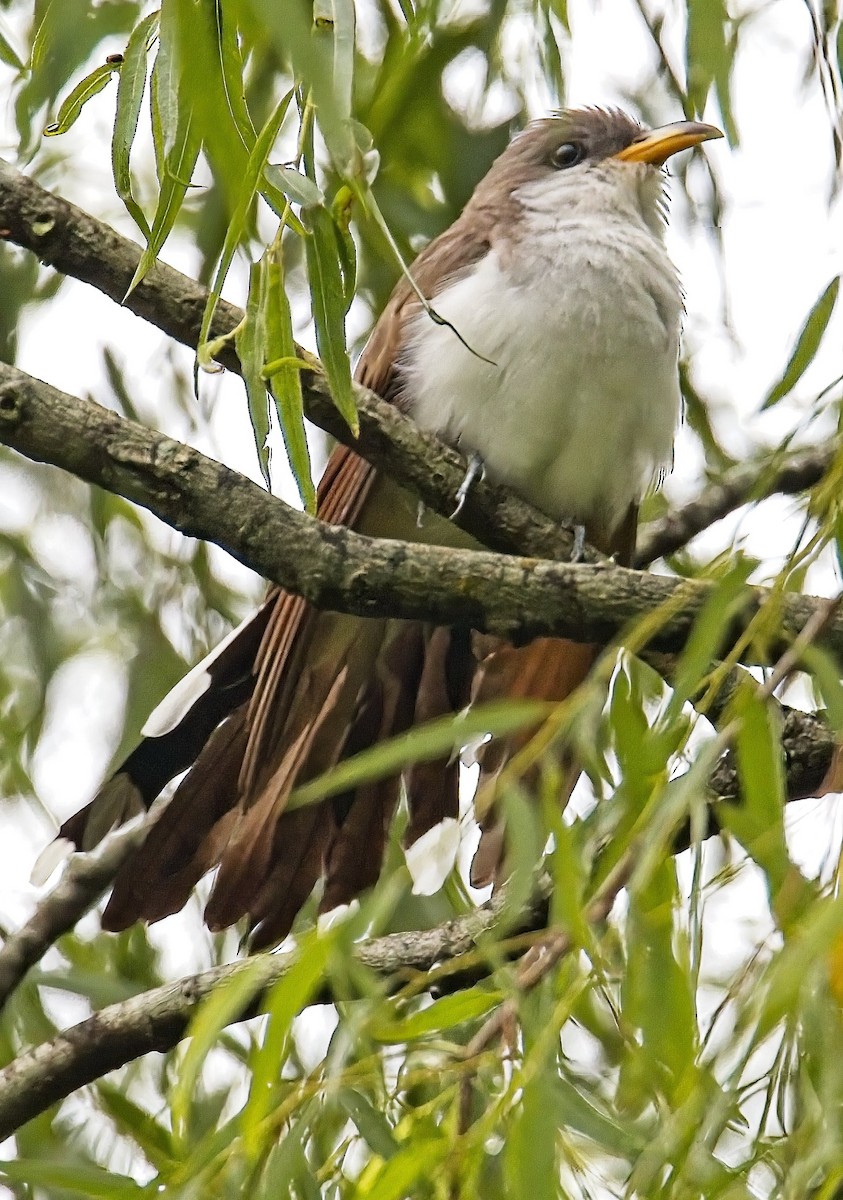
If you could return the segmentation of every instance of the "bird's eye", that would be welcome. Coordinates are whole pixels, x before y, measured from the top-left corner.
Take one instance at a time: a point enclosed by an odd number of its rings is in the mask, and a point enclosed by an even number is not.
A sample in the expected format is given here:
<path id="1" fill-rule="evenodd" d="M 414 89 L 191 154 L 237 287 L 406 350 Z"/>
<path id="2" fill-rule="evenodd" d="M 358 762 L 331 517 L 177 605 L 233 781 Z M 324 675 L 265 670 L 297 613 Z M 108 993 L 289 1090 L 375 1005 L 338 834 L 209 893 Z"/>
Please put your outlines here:
<path id="1" fill-rule="evenodd" d="M 585 156 L 585 151 L 581 144 L 570 142 L 566 142 L 557 147 L 552 153 L 551 160 L 554 167 L 561 169 L 569 168 L 578 164 Z"/>

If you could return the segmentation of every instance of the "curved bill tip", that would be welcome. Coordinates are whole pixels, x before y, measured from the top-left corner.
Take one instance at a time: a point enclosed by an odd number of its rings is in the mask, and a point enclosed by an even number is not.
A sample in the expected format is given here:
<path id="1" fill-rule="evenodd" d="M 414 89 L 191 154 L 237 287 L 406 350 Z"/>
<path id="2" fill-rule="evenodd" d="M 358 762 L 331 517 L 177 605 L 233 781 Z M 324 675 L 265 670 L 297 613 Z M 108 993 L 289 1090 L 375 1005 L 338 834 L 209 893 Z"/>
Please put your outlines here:
<path id="1" fill-rule="evenodd" d="M 669 157 L 678 152 L 695 146 L 705 141 L 723 138 L 723 132 L 715 126 L 691 121 L 681 121 L 662 126 L 652 130 L 642 131 L 641 135 L 613 157 L 624 162 L 640 162 L 661 166 Z"/>

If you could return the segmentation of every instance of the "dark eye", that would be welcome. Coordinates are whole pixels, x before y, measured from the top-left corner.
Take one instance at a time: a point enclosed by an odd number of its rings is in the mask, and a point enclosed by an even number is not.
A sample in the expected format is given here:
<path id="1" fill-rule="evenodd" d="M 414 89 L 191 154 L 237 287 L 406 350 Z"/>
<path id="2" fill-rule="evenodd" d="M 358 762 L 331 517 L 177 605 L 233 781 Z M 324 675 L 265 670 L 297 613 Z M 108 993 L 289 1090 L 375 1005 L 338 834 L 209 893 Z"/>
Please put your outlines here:
<path id="1" fill-rule="evenodd" d="M 552 163 L 556 168 L 563 169 L 571 167 L 582 161 L 585 156 L 585 152 L 584 148 L 581 144 L 570 142 L 566 142 L 557 147 L 552 153 L 551 158 Z"/>

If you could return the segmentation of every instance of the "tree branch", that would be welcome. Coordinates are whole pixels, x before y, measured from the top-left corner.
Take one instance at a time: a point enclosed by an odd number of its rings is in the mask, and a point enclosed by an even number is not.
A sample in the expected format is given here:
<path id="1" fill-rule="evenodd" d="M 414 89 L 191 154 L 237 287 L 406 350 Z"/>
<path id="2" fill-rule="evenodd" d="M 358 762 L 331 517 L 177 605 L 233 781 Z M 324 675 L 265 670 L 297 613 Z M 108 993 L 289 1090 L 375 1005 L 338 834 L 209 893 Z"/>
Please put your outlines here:
<path id="1" fill-rule="evenodd" d="M 232 1018 L 230 1024 L 258 1014 L 261 996 L 288 972 L 296 959 L 294 954 L 266 954 L 218 967 L 107 1007 L 67 1031 L 21 1055 L 0 1072 L 0 1140 L 77 1089 L 150 1051 L 167 1051 L 178 1043 L 198 1006 L 216 987 L 245 973 L 254 975 L 254 998 L 247 1010 Z M 352 951 L 360 963 L 384 979 L 391 993 L 437 966 L 472 955 L 473 967 L 484 966 L 484 975 L 499 961 L 500 942 L 486 960 L 477 942 L 503 920 L 507 921 L 507 935 L 542 928 L 547 916 L 547 888 L 539 886 L 535 897 L 515 917 L 512 929 L 503 891 L 476 911 L 429 930 L 392 934 L 355 945 Z M 334 998 L 329 980 L 325 979 L 310 1004 L 331 1002 Z M 344 979 L 341 999 L 349 1000 L 348 982 Z"/>
<path id="2" fill-rule="evenodd" d="M 142 253 L 138 245 L 67 201 L 50 193 L 0 159 L 0 236 L 28 250 L 59 272 L 86 282 L 182 344 L 195 349 L 209 292 L 195 281 L 159 261 L 130 296 L 125 297 Z M 360 424 L 360 437 L 355 440 L 333 404 L 320 371 L 301 372 L 306 414 L 317 425 L 410 488 L 430 507 L 448 517 L 454 509 L 456 493 L 465 476 L 466 460 L 458 452 L 423 432 L 392 406 L 359 385 L 354 388 Z M 457 524 L 491 549 L 565 561 L 571 557 L 572 534 L 504 488 L 479 479 L 471 490 Z M 210 336 L 229 334 L 245 316 L 242 310 L 222 299 L 217 306 Z M 241 365 L 231 344 L 219 354 L 219 362 L 239 375 Z M 586 560 L 595 561 L 600 557 L 587 547 Z"/>
<path id="3" fill-rule="evenodd" d="M 188 447 L 0 364 L 0 441 L 33 459 L 51 463 L 142 505 L 184 534 L 215 542 L 251 568 L 321 608 L 370 617 L 396 617 L 464 625 L 519 641 L 541 636 L 560 636 L 605 645 L 640 616 L 658 614 L 647 646 L 672 653 L 682 647 L 711 591 L 710 584 L 642 573 L 606 563 L 572 565 L 489 553 L 366 538 L 342 527 L 329 526 L 287 506 L 235 472 Z M 762 651 L 750 644 L 742 660 L 757 663 L 779 655 L 814 613 L 819 602 L 810 596 L 777 595 L 777 634 Z M 739 635 L 770 595 L 764 588 L 747 588 L 744 608 L 724 633 L 724 645 Z M 838 614 L 823 632 L 822 644 L 843 656 L 843 618 Z"/>
<path id="4" fill-rule="evenodd" d="M 816 484 L 823 476 L 834 459 L 834 448 L 824 446 L 794 453 L 777 465 L 753 462 L 741 464 L 724 473 L 720 480 L 706 488 L 694 499 L 680 509 L 645 527 L 640 534 L 635 563 L 640 568 L 683 547 L 696 535 L 744 504 L 776 494 L 797 494 Z"/>

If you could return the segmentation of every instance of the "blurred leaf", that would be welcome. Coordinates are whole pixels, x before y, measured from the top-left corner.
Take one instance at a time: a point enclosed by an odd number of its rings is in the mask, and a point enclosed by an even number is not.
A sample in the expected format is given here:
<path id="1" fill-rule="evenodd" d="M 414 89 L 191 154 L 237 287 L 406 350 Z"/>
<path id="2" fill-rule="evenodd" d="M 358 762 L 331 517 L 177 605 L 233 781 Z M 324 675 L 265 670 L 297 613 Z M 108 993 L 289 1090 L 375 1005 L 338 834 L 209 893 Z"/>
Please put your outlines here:
<path id="1" fill-rule="evenodd" d="M 361 1136 L 365 1139 L 372 1151 L 384 1159 L 389 1159 L 398 1150 L 399 1145 L 386 1118 L 370 1102 L 359 1090 L 345 1089 L 338 1095 L 338 1100 L 356 1126 Z"/>
<path id="2" fill-rule="evenodd" d="M 316 493 L 312 479 L 310 457 L 304 427 L 304 416 L 300 369 L 297 365 L 298 356 L 293 334 L 291 309 L 284 284 L 282 255 L 279 247 L 268 252 L 263 278 L 265 289 L 262 304 L 266 361 L 285 363 L 266 381 L 274 401 L 290 465 L 294 475 L 305 510 L 313 514 L 316 509 Z"/>
<path id="3" fill-rule="evenodd" d="M 371 1035 L 377 1041 L 388 1043 L 412 1042 L 434 1033 L 438 1033 L 482 1016 L 498 1005 L 503 999 L 502 993 L 470 988 L 461 992 L 443 997 L 413 1014 L 394 1020 L 379 1020 L 369 1027 Z"/>
<path id="4" fill-rule="evenodd" d="M 788 853 L 784 827 L 785 781 L 780 719 L 770 703 L 758 697 L 752 685 L 739 690 L 730 707 L 739 722 L 735 743 L 742 801 L 737 805 L 724 805 L 717 811 L 722 824 L 736 836 L 752 858 L 765 873 L 772 903 L 782 921 L 789 919 L 788 909 L 802 898 L 798 884 L 800 876 Z"/>
<path id="5" fill-rule="evenodd" d="M 0 61 L 13 68 L 21 72 L 26 71 L 26 65 L 19 56 L 12 43 L 0 27 Z"/>
<path id="6" fill-rule="evenodd" d="M 191 1020 L 185 1033 L 187 1045 L 181 1060 L 178 1078 L 174 1087 L 171 1102 L 172 1108 L 173 1136 L 178 1144 L 184 1146 L 188 1128 L 188 1118 L 198 1086 L 200 1070 L 223 1029 L 252 1003 L 265 985 L 267 969 L 267 963 L 259 958 L 243 964 L 243 968 L 227 979 L 220 982 L 201 1004 Z"/>
<path id="7" fill-rule="evenodd" d="M 412 764 L 436 759 L 457 751 L 474 737 L 488 733 L 494 736 L 501 736 L 538 723 L 552 711 L 553 706 L 540 701 L 511 700 L 481 705 L 462 713 L 436 719 L 348 758 L 319 778 L 296 788 L 290 796 L 288 810 L 296 809 L 395 773 Z"/>
<path id="8" fill-rule="evenodd" d="M 266 179 L 293 202 L 306 207 L 324 204 L 323 194 L 315 182 L 294 168 L 288 166 L 271 164 L 266 166 L 264 174 Z"/>
<path id="9" fill-rule="evenodd" d="M 262 317 L 260 311 L 261 300 L 266 288 L 265 278 L 266 264 L 263 258 L 258 262 L 250 265 L 248 297 L 244 322 L 237 328 L 235 342 L 247 395 L 250 417 L 260 467 L 267 489 L 271 488 L 267 439 L 270 427 L 269 412 L 269 399 L 266 384 L 262 374 L 265 357 Z"/>
<path id="10" fill-rule="evenodd" d="M 688 93 L 694 113 L 699 114 L 703 112 L 712 84 L 716 86 L 721 111 L 728 136 L 733 145 L 736 138 L 736 128 L 731 114 L 730 77 L 734 47 L 728 35 L 730 20 L 726 0 L 688 0 L 687 9 L 688 20 L 686 45 L 688 80 Z"/>
<path id="11" fill-rule="evenodd" d="M 409 1195 L 417 1194 L 414 1185 L 423 1178 L 434 1179 L 449 1149 L 446 1138 L 418 1137 L 406 1143 L 390 1158 L 372 1170 L 366 1171 L 358 1183 L 357 1195 L 372 1200 L 402 1200 Z"/>
<path id="12" fill-rule="evenodd" d="M 177 15 L 174 10 L 180 0 L 163 0 L 159 25 L 159 47 L 152 73 L 151 99 L 153 132 L 159 181 L 159 195 L 148 241 L 128 290 L 129 295 L 151 268 L 174 225 L 190 183 L 199 153 L 201 141 L 192 113 L 184 101 L 180 86 L 181 67 L 177 43 Z"/>
<path id="13" fill-rule="evenodd" d="M 158 24 L 158 12 L 150 14 L 136 26 L 129 38 L 119 76 L 116 113 L 112 142 L 112 166 L 115 189 L 148 242 L 151 234 L 147 220 L 133 195 L 130 162 L 131 151 L 137 131 L 139 116 L 148 74 L 148 52 Z"/>
<path id="14" fill-rule="evenodd" d="M 119 1133 L 130 1138 L 153 1166 L 160 1170 L 172 1163 L 174 1156 L 174 1147 L 171 1133 L 152 1116 L 128 1097 L 122 1088 L 116 1087 L 105 1080 L 99 1080 L 96 1086 L 97 1098 L 101 1107 L 112 1119 Z"/>
<path id="15" fill-rule="evenodd" d="M 246 239 L 248 218 L 253 206 L 267 159 L 276 139 L 294 93 L 291 88 L 278 103 L 254 143 L 240 184 L 235 207 L 229 222 L 222 251 L 213 284 L 208 296 L 203 314 L 197 349 L 199 360 L 203 362 L 203 351 L 221 292 L 236 250 Z"/>
<path id="16" fill-rule="evenodd" d="M 507 1137 L 504 1151 L 505 1159 L 506 1195 L 509 1200 L 559 1200 L 558 1169 L 556 1164 L 557 1112 L 554 1102 L 555 1082 L 555 1057 L 548 1061 L 535 1063 L 528 1059 L 522 1071 L 523 1085 L 520 1101 Z"/>
<path id="17" fill-rule="evenodd" d="M 350 361 L 345 341 L 345 318 L 347 310 L 347 297 L 339 264 L 340 236 L 332 215 L 323 207 L 307 209 L 307 217 L 311 233 L 305 244 L 318 351 L 330 387 L 332 399 L 354 435 L 358 433 L 359 427 L 353 393 Z"/>
<path id="18" fill-rule="evenodd" d="M 678 1102 L 693 1073 L 697 1046 L 697 1033 L 692 984 L 687 968 L 680 964 L 674 951 L 674 909 L 678 903 L 675 862 L 668 859 L 655 868 L 643 886 L 630 893 L 627 963 L 623 984 L 623 1017 L 630 1027 L 641 1031 L 643 1049 L 651 1063 L 652 1083 L 665 1089 L 672 1102 Z M 634 1058 L 620 1069 L 636 1068 Z M 626 1085 L 632 1092 L 638 1088 L 627 1080 Z"/>
<path id="19" fill-rule="evenodd" d="M 794 350 L 780 380 L 773 386 L 761 406 L 762 410 L 772 407 L 791 392 L 813 361 L 832 316 L 838 296 L 841 276 L 837 275 L 829 284 L 815 303 L 801 330 Z"/>
<path id="20" fill-rule="evenodd" d="M 99 1167 L 76 1164 L 65 1160 L 41 1161 L 19 1159 L 15 1161 L 0 1162 L 0 1180 L 22 1183 L 36 1187 L 50 1189 L 53 1195 L 57 1191 L 85 1197 L 108 1199 L 122 1197 L 133 1198 L 147 1195 L 146 1190 L 129 1177 Z"/>
<path id="21" fill-rule="evenodd" d="M 107 63 L 97 67 L 79 83 L 61 105 L 55 122 L 44 128 L 45 137 L 57 136 L 66 132 L 76 121 L 88 101 L 105 88 L 114 72 L 120 70 L 118 65 Z"/>

